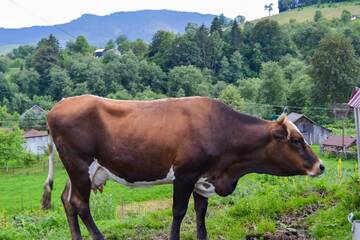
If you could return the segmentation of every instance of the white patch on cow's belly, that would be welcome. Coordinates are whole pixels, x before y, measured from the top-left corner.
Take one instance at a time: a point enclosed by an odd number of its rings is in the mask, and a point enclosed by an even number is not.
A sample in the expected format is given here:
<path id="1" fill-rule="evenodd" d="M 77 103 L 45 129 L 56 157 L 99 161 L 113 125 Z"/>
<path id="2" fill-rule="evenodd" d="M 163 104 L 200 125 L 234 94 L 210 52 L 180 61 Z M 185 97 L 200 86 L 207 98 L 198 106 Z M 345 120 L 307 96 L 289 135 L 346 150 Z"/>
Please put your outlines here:
<path id="1" fill-rule="evenodd" d="M 145 187 L 155 185 L 166 184 L 171 183 L 174 181 L 175 177 L 173 167 L 172 165 L 168 173 L 165 178 L 157 180 L 151 181 L 142 181 L 132 182 L 134 183 L 129 182 L 124 179 L 117 176 L 112 173 L 106 168 L 100 165 L 96 159 L 95 159 L 93 163 L 89 166 L 89 175 L 93 191 L 98 189 L 102 190 L 102 188 L 107 180 L 109 179 L 117 182 L 123 185 L 130 187 Z"/>
<path id="2" fill-rule="evenodd" d="M 204 197 L 208 198 L 215 194 L 216 194 L 214 185 L 208 182 L 207 179 L 208 178 L 202 177 L 196 182 L 195 187 L 195 192 Z"/>

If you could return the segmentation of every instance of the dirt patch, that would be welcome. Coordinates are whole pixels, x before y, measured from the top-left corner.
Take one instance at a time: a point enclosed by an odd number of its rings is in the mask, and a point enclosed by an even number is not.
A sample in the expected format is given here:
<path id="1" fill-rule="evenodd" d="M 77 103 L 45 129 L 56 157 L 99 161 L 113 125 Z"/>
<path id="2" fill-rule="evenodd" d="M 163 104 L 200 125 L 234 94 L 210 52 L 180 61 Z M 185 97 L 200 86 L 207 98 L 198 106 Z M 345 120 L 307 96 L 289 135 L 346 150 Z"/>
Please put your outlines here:
<path id="1" fill-rule="evenodd" d="M 306 218 L 314 213 L 320 208 L 323 207 L 319 204 L 312 204 L 306 206 L 300 210 L 295 212 L 288 213 L 281 217 L 278 221 L 278 225 L 277 229 L 275 233 L 266 233 L 263 235 L 258 235 L 246 236 L 246 240 L 256 240 L 260 239 L 269 240 L 310 240 L 312 239 L 309 235 L 307 231 L 308 228 L 305 222 Z"/>
<path id="2" fill-rule="evenodd" d="M 141 214 L 158 211 L 168 209 L 170 209 L 172 205 L 172 199 L 163 199 L 159 200 L 154 200 L 142 202 L 133 203 L 127 204 L 123 204 L 118 207 L 117 212 L 119 217 L 125 217 L 131 215 L 136 215 Z"/>

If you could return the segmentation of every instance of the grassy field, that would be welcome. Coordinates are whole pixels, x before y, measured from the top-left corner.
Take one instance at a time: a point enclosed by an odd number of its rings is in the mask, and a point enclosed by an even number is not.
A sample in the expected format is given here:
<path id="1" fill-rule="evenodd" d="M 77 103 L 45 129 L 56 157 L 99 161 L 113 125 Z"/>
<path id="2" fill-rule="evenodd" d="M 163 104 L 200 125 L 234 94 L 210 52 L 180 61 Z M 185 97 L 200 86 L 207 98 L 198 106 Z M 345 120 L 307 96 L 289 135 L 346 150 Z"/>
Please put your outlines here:
<path id="1" fill-rule="evenodd" d="M 271 16 L 270 18 L 277 21 L 281 24 L 287 24 L 292 19 L 298 22 L 312 21 L 316 11 L 320 9 L 325 19 L 331 19 L 335 17 L 338 18 L 340 17 L 343 10 L 348 10 L 354 15 L 360 15 L 360 1 L 358 2 L 346 3 L 342 3 L 322 4 L 318 6 L 316 5 L 311 6 L 292 10 Z M 260 19 L 254 20 L 259 21 Z"/>
<path id="2" fill-rule="evenodd" d="M 262 236 L 266 234 L 276 234 L 284 224 L 291 224 L 302 218 L 301 223 L 307 234 L 316 239 L 351 239 L 351 227 L 346 218 L 350 212 L 360 213 L 360 184 L 357 177 L 356 161 L 352 160 L 342 161 L 342 176 L 338 177 L 338 162 L 335 158 L 323 157 L 327 170 L 323 176 L 316 178 L 302 177 L 282 178 L 264 175 L 249 174 L 241 179 L 234 194 L 226 198 L 216 197 L 211 198 L 208 212 L 207 221 L 210 239 L 243 239 L 247 236 Z M 92 194 L 91 204 L 94 217 L 99 227 L 104 233 L 107 239 L 166 239 L 171 221 L 171 201 L 172 189 L 170 185 L 139 189 L 131 189 L 109 182 L 106 186 L 103 194 Z M 58 168 L 56 173 L 53 198 L 54 208 L 49 211 L 39 211 L 39 204 L 42 191 L 42 185 L 47 173 L 39 173 L 28 175 L 0 175 L 0 239 L 69 239 L 69 233 L 64 213 L 59 198 L 67 177 L 63 169 Z M 182 227 L 182 239 L 195 239 L 195 220 L 192 202 Z M 84 236 L 89 239 L 88 232 L 82 227 Z"/>

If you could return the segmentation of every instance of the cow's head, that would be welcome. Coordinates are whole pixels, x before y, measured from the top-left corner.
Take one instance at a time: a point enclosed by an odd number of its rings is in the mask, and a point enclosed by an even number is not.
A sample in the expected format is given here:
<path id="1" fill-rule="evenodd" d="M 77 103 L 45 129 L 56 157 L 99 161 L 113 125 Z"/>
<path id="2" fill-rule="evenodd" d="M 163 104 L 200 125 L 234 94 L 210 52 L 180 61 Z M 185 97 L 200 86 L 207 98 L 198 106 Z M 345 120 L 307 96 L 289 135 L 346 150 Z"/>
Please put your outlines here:
<path id="1" fill-rule="evenodd" d="M 273 167 L 274 165 L 273 174 L 284 176 L 299 175 L 305 175 L 316 176 L 321 174 L 324 172 L 325 168 L 322 162 L 314 153 L 309 145 L 305 140 L 304 137 L 297 127 L 284 115 L 272 124 L 270 131 L 272 139 L 266 149 L 268 157 L 268 160 Z"/>

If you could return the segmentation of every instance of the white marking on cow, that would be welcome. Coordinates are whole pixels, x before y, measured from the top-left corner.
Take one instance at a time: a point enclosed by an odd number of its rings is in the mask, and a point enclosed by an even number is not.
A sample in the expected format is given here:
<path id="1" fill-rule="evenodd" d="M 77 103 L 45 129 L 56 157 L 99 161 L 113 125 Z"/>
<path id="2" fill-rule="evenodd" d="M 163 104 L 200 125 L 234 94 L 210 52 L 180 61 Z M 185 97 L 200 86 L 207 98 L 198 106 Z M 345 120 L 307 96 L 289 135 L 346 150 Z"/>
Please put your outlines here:
<path id="1" fill-rule="evenodd" d="M 171 166 L 167 175 L 162 179 L 151 181 L 145 181 L 129 182 L 125 179 L 119 177 L 115 175 L 109 170 L 103 166 L 99 164 L 97 160 L 95 159 L 91 165 L 89 167 L 89 175 L 92 186 L 92 189 L 95 190 L 99 189 L 101 190 L 107 180 L 112 180 L 129 187 L 145 187 L 155 185 L 166 184 L 171 183 L 174 181 L 175 177 L 173 166 Z"/>
<path id="2" fill-rule="evenodd" d="M 292 121 L 288 120 L 287 121 L 291 126 L 296 131 L 303 137 L 305 143 L 309 146 L 310 146 L 299 129 L 298 128 Z M 290 137 L 290 132 L 288 128 L 288 137 Z"/>
<path id="3" fill-rule="evenodd" d="M 202 177 L 196 182 L 195 187 L 195 192 L 204 197 L 208 198 L 216 194 L 214 185 L 208 182 L 207 179 L 208 178 Z"/>
<path id="4" fill-rule="evenodd" d="M 308 175 L 313 177 L 319 175 L 321 173 L 320 169 L 320 165 L 324 163 L 320 160 L 315 164 L 314 164 L 313 168 L 309 171 L 307 171 L 307 173 Z"/>
<path id="5" fill-rule="evenodd" d="M 68 194 L 67 201 L 70 202 L 70 200 L 72 192 L 72 186 L 70 178 L 69 181 L 69 190 Z"/>

